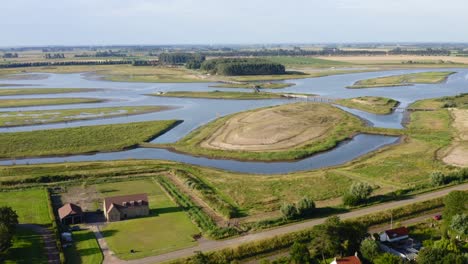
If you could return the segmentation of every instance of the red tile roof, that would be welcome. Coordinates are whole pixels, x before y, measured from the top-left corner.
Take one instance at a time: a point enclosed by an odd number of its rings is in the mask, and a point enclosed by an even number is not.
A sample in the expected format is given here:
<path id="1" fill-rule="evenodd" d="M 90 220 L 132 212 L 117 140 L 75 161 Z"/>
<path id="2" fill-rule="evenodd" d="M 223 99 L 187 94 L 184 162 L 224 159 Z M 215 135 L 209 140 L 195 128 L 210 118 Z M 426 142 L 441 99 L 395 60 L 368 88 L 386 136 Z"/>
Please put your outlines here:
<path id="1" fill-rule="evenodd" d="M 81 207 L 80 207 L 77 205 L 72 203 L 68 203 L 59 208 L 58 211 L 59 217 L 61 220 L 66 217 L 70 215 L 80 215 L 83 213 Z"/>
<path id="2" fill-rule="evenodd" d="M 142 201 L 143 206 L 144 205 L 148 205 L 148 199 L 147 194 L 135 194 L 133 195 L 128 195 L 120 196 L 108 197 L 104 199 L 106 207 L 105 209 L 107 213 L 112 204 L 114 204 L 118 206 L 119 207 L 123 206 L 124 202 L 129 204 L 126 206 L 131 206 L 129 202 L 135 202 Z M 134 204 L 137 205 L 139 204 Z"/>
<path id="3" fill-rule="evenodd" d="M 390 239 L 397 238 L 397 237 L 401 237 L 409 235 L 409 230 L 405 227 L 401 227 L 393 229 L 390 230 L 386 230 L 385 232 Z"/>
<path id="4" fill-rule="evenodd" d="M 348 256 L 350 257 L 337 258 L 336 261 L 337 264 L 363 264 L 357 256 Z"/>

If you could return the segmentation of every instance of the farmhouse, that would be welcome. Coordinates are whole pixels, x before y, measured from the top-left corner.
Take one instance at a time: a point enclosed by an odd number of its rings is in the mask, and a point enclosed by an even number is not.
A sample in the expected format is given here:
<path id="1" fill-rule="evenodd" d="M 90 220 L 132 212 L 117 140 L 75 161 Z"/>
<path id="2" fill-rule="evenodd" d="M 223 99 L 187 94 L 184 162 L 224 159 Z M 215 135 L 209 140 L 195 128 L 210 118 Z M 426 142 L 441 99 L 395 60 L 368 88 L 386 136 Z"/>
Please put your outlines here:
<path id="1" fill-rule="evenodd" d="M 331 263 L 332 264 L 360 264 L 362 263 L 356 253 L 354 256 L 351 256 L 339 258 L 335 258 Z"/>
<path id="2" fill-rule="evenodd" d="M 74 224 L 78 224 L 83 222 L 83 213 L 81 207 L 75 204 L 71 203 L 67 203 L 60 208 L 58 209 L 58 213 L 60 220 L 61 223 L 67 225 Z"/>
<path id="3" fill-rule="evenodd" d="M 149 215 L 149 205 L 148 201 L 147 194 L 133 194 L 135 195 L 130 195 L 110 197 L 105 198 L 103 205 L 104 213 L 105 217 L 108 222 L 118 221 L 136 217 L 147 216 Z"/>
<path id="4" fill-rule="evenodd" d="M 380 241 L 385 242 L 383 241 L 391 242 L 395 242 L 400 240 L 407 239 L 409 236 L 409 230 L 405 227 L 400 227 L 398 228 L 387 230 L 384 232 L 380 234 Z"/>

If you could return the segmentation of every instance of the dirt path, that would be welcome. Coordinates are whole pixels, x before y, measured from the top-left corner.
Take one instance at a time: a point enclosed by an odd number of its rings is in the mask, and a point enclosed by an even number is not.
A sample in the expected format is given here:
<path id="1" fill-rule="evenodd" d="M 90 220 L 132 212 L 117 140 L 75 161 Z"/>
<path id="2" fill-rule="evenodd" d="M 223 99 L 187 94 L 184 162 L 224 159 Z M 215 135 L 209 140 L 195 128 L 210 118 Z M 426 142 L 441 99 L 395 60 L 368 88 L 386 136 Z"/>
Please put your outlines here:
<path id="1" fill-rule="evenodd" d="M 60 264 L 60 258 L 58 248 L 57 250 L 56 238 L 53 232 L 47 228 L 38 225 L 30 224 L 21 224 L 21 226 L 32 230 L 41 236 L 44 242 L 45 250 L 47 255 L 48 263 L 53 264 Z"/>
<path id="2" fill-rule="evenodd" d="M 191 256 L 196 251 L 200 251 L 205 252 L 210 251 L 214 251 L 230 247 L 236 247 L 244 243 L 271 238 L 275 236 L 282 235 L 293 232 L 299 231 L 310 228 L 323 223 L 326 218 L 320 218 L 306 221 L 299 223 L 281 227 L 226 240 L 216 241 L 212 240 L 200 241 L 199 245 L 189 248 L 179 250 L 159 255 L 131 261 L 117 260 L 107 262 L 105 253 L 105 259 L 104 263 L 117 264 L 123 263 L 128 264 L 153 264 Z M 468 190 L 468 184 L 464 184 L 437 191 L 419 195 L 408 199 L 391 202 L 369 207 L 337 215 L 343 220 L 362 216 L 380 211 L 383 211 L 411 204 L 445 196 L 450 192 L 456 190 Z"/>
<path id="3" fill-rule="evenodd" d="M 220 215 L 215 211 L 202 199 L 197 195 L 182 182 L 176 176 L 171 173 L 167 173 L 166 175 L 169 180 L 174 184 L 178 187 L 177 188 L 189 196 L 190 199 L 198 206 L 211 218 L 215 221 L 218 226 L 225 226 L 227 225 L 227 221 Z"/>
<path id="4" fill-rule="evenodd" d="M 451 113 L 454 119 L 453 126 L 458 132 L 457 136 L 454 140 L 451 147 L 447 154 L 443 159 L 443 161 L 449 164 L 462 167 L 468 167 L 468 109 L 452 109 Z"/>

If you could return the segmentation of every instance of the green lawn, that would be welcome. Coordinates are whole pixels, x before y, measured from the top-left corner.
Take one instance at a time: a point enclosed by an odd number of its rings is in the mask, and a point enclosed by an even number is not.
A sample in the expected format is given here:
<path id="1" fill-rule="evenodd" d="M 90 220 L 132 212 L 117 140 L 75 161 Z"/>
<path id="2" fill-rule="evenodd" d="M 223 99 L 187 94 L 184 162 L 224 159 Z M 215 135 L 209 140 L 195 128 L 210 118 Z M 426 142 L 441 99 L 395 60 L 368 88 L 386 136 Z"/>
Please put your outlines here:
<path id="1" fill-rule="evenodd" d="M 72 109 L 45 110 L 33 111 L 4 112 L 0 112 L 0 126 L 8 127 L 13 126 L 18 126 L 40 124 L 58 123 L 62 122 L 82 120 L 88 120 L 113 117 L 135 115 L 162 111 L 170 108 L 161 106 L 126 106 L 124 107 L 114 107 L 94 108 Z"/>
<path id="2" fill-rule="evenodd" d="M 42 238 L 37 234 L 31 230 L 23 227 L 18 227 L 15 235 L 13 239 L 13 244 L 11 248 L 7 251 L 5 260 L 4 264 L 46 264 L 48 263 L 46 254 L 44 248 L 44 244 Z"/>
<path id="3" fill-rule="evenodd" d="M 0 158 L 12 158 L 34 156 L 59 155 L 63 155 L 101 151 L 119 151 L 136 145 L 151 139 L 163 133 L 177 124 L 178 121 L 171 120 L 167 121 L 158 121 L 92 126 L 26 132 L 4 133 L 0 134 Z"/>
<path id="4" fill-rule="evenodd" d="M 356 82 L 352 85 L 346 88 L 370 88 L 381 87 L 400 86 L 404 86 L 419 83 L 433 84 L 442 82 L 446 80 L 450 75 L 456 72 L 420 72 L 422 73 L 417 73 L 398 75 L 374 78 L 362 80 Z"/>
<path id="5" fill-rule="evenodd" d="M 221 91 L 203 92 L 176 91 L 172 92 L 167 92 L 163 94 L 150 94 L 154 96 L 169 97 L 192 98 L 220 99 L 246 100 L 265 99 L 276 99 L 285 98 L 281 94 L 277 93 L 273 93 L 261 92 L 257 93 L 251 92 L 229 92 Z"/>
<path id="6" fill-rule="evenodd" d="M 64 251 L 67 262 L 67 264 L 98 264 L 102 263 L 103 259 L 103 255 L 96 239 L 93 232 L 89 230 L 83 230 L 79 231 L 73 231 L 73 240 L 74 242 L 72 247 L 65 248 Z"/>
<path id="7" fill-rule="evenodd" d="M 0 108 L 15 107 L 35 106 L 50 105 L 58 105 L 68 104 L 91 103 L 97 103 L 105 101 L 101 99 L 87 98 L 39 98 L 37 99 L 0 99 Z"/>
<path id="8" fill-rule="evenodd" d="M 160 254 L 196 245 L 196 242 L 192 240 L 192 235 L 200 233 L 196 226 L 191 222 L 187 214 L 176 205 L 163 191 L 159 185 L 149 180 L 133 181 L 110 183 L 95 185 L 96 189 L 101 192 L 104 196 L 110 196 L 141 193 L 147 193 L 149 200 L 151 212 L 151 216 L 110 223 L 106 225 L 102 232 L 111 250 L 115 252 L 119 258 L 126 259 L 135 259 L 147 256 Z M 137 253 L 131 254 L 130 249 L 134 249 Z"/>
<path id="9" fill-rule="evenodd" d="M 17 213 L 19 217 L 19 222 L 22 223 L 48 225 L 52 222 L 49 216 L 47 193 L 45 189 L 24 189 L 26 190 L 18 191 L 0 192 L 0 206 L 9 206 L 13 208 Z"/>
<path id="10" fill-rule="evenodd" d="M 94 91 L 97 89 L 65 88 L 22 88 L 14 89 L 8 88 L 6 89 L 0 89 L 0 96 L 21 95 L 43 94 L 51 94 L 68 93 L 87 92 Z"/>
<path id="11" fill-rule="evenodd" d="M 353 108 L 372 113 L 379 114 L 388 114 L 392 112 L 393 108 L 397 106 L 399 102 L 392 99 L 381 97 L 369 96 L 360 97 L 347 99 L 341 99 L 334 102 L 337 104 L 342 105 L 348 107 Z"/>

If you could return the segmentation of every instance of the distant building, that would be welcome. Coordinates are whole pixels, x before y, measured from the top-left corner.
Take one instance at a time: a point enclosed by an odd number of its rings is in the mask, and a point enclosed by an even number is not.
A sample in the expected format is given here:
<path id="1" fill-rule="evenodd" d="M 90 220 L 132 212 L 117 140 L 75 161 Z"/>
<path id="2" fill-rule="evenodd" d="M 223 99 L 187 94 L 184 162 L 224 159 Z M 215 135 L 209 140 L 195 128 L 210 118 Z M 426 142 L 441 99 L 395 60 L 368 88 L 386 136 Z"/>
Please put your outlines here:
<path id="1" fill-rule="evenodd" d="M 405 227 L 400 227 L 398 228 L 387 230 L 384 232 L 380 234 L 380 241 L 385 242 L 394 242 L 405 239 L 409 238 L 409 230 Z"/>
<path id="2" fill-rule="evenodd" d="M 61 223 L 67 225 L 74 224 L 78 224 L 83 222 L 83 213 L 81 207 L 75 204 L 71 203 L 67 203 L 60 208 L 58 209 L 58 213 Z"/>
<path id="3" fill-rule="evenodd" d="M 108 222 L 118 221 L 136 217 L 149 216 L 149 205 L 148 198 L 146 194 L 133 194 L 135 195 L 130 195 L 110 197 L 105 198 L 103 205 L 104 213 L 105 217 Z"/>
<path id="4" fill-rule="evenodd" d="M 344 257 L 340 258 L 335 258 L 331 264 L 362 264 L 362 263 L 359 258 L 356 251 L 356 254 L 353 256 Z"/>

